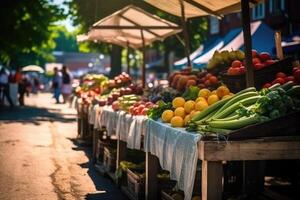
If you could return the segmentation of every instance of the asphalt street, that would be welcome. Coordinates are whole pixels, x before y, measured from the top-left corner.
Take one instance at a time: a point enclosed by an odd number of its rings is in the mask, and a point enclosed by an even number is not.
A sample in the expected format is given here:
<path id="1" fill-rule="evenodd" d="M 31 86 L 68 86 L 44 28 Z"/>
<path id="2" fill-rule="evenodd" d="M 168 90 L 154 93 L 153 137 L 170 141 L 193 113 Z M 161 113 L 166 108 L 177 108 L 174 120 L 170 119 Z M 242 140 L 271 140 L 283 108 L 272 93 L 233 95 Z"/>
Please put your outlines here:
<path id="1" fill-rule="evenodd" d="M 5 108 L 0 108 L 0 200 L 36 200 L 34 199 L 44 200 L 67 199 L 65 200 L 82 199 L 99 199 L 103 200 L 110 199 L 126 199 L 119 189 L 115 186 L 111 180 L 102 177 L 96 172 L 90 159 L 91 155 L 91 148 L 77 144 L 76 139 L 77 134 L 76 115 L 75 109 L 63 104 L 54 104 L 51 94 L 40 94 L 26 98 L 26 107 L 17 107 L 13 109 Z"/>

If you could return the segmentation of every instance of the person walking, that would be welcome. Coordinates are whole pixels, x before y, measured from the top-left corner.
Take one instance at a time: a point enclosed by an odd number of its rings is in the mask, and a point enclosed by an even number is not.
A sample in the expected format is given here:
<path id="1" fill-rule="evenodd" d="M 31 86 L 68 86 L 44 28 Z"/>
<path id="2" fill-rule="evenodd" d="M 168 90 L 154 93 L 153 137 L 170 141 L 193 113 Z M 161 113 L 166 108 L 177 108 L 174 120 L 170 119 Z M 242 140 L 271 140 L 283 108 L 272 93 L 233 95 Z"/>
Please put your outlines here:
<path id="1" fill-rule="evenodd" d="M 62 79 L 57 67 L 55 67 L 54 70 L 54 76 L 52 82 L 52 87 L 54 94 L 54 98 L 56 99 L 56 103 L 59 104 L 60 102 L 59 100 L 61 92 Z"/>
<path id="2" fill-rule="evenodd" d="M 10 96 L 9 89 L 9 76 L 6 72 L 3 66 L 0 71 L 0 95 L 1 93 L 0 98 L 0 103 L 1 105 L 4 104 L 4 98 L 5 96 L 10 105 L 10 107 L 13 107 L 14 105 Z"/>
<path id="3" fill-rule="evenodd" d="M 21 69 L 19 66 L 16 70 L 16 72 L 14 76 L 14 82 L 18 84 L 19 101 L 20 106 L 24 106 L 24 98 L 26 91 L 26 87 L 25 83 L 23 79 L 24 79 L 22 72 L 21 74 Z"/>
<path id="4" fill-rule="evenodd" d="M 70 72 L 69 72 L 67 67 L 64 65 L 62 68 L 62 87 L 61 91 L 63 98 L 64 103 L 68 102 L 70 98 L 72 91 L 72 87 L 71 82 L 72 84 L 72 78 Z"/>

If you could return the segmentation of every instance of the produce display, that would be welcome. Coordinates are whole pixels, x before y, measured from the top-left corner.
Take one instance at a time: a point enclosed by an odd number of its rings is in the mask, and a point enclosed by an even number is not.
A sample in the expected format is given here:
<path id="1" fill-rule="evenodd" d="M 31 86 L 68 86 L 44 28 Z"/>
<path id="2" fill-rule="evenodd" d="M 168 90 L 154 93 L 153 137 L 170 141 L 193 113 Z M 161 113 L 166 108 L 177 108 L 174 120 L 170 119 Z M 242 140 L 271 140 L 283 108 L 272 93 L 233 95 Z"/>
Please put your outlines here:
<path id="1" fill-rule="evenodd" d="M 279 85 L 285 84 L 285 83 L 290 81 L 294 84 L 300 84 L 300 67 L 298 66 L 293 68 L 293 73 L 290 75 L 288 75 L 282 72 L 278 72 L 276 75 L 275 79 L 271 82 L 270 83 L 266 83 L 263 87 L 264 88 L 268 88 L 273 85 L 276 84 L 281 84 Z"/>
<path id="2" fill-rule="evenodd" d="M 227 134 L 234 130 L 242 128 L 246 126 L 274 119 L 296 110 L 300 108 L 298 102 L 299 102 L 300 86 L 293 86 L 293 82 L 291 81 L 282 85 L 276 84 L 266 89 L 258 91 L 253 87 L 248 88 L 239 92 L 232 96 L 221 100 L 194 116 L 188 126 L 187 130 L 192 131 L 197 131 L 200 133 L 216 133 Z"/>
<path id="3" fill-rule="evenodd" d="M 252 50 L 252 60 L 253 66 L 255 70 L 259 70 L 264 68 L 275 63 L 277 61 L 272 59 L 269 53 L 265 52 L 259 53 L 255 50 Z M 245 65 L 245 61 L 241 60 L 235 60 L 233 61 L 232 61 L 227 70 L 227 74 L 230 75 L 238 75 L 243 74 L 246 72 Z"/>
<path id="4" fill-rule="evenodd" d="M 222 100 L 229 98 L 233 95 L 230 91 L 226 86 L 220 86 L 215 90 L 211 91 L 205 88 L 201 89 L 195 86 L 192 86 L 186 90 L 181 96 L 177 97 L 172 100 L 172 107 L 170 104 L 166 104 L 158 105 L 159 106 L 153 109 L 159 111 L 159 115 L 161 112 L 161 120 L 165 123 L 170 123 L 172 127 L 184 127 L 188 125 L 191 119 L 192 119 L 200 113 L 211 106 Z M 164 110 L 161 108 L 166 108 Z"/>

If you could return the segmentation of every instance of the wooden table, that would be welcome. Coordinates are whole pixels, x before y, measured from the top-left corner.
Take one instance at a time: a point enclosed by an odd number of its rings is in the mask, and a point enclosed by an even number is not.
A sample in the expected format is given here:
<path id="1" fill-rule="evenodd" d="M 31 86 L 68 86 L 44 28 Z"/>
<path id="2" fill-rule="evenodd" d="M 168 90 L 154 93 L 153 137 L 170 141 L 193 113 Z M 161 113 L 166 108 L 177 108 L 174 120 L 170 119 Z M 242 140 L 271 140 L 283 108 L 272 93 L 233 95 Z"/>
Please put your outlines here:
<path id="1" fill-rule="evenodd" d="M 198 141 L 198 152 L 199 158 L 202 162 L 202 200 L 221 200 L 223 187 L 222 183 L 223 173 L 222 161 L 251 161 L 274 160 L 279 160 L 300 159 L 300 136 L 287 136 L 285 137 L 272 137 L 238 141 Z M 147 153 L 146 160 L 146 199 L 150 200 L 153 199 L 157 199 L 157 181 L 156 176 L 158 163 L 157 158 L 149 153 Z"/>

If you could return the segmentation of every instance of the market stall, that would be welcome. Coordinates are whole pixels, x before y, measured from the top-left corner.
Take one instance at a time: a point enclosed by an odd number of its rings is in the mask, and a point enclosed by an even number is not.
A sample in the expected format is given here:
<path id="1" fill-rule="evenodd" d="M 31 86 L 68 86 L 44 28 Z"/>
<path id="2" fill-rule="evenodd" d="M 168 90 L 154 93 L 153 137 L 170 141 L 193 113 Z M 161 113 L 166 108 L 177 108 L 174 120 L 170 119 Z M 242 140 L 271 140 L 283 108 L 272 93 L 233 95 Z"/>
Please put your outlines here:
<path id="1" fill-rule="evenodd" d="M 300 67 L 292 65 L 291 60 L 280 60 L 271 57 L 269 53 L 252 50 L 246 35 L 251 31 L 244 24 L 245 51 L 238 50 L 232 51 L 225 50 L 213 54 L 204 70 L 194 70 L 188 68 L 172 73 L 169 78 L 169 85 L 150 89 L 141 87 L 131 83 L 129 74 L 123 73 L 113 79 L 105 81 L 103 86 L 106 90 L 91 96 L 95 106 L 91 107 L 89 121 L 94 124 L 94 128 L 105 128 L 105 136 L 117 135 L 117 142 L 114 153 L 104 150 L 103 162 L 107 163 L 106 167 L 113 178 L 115 174 L 122 173 L 120 166 L 127 175 L 127 188 L 123 191 L 132 199 L 159 199 L 159 195 L 163 199 L 225 199 L 237 195 L 257 194 L 263 190 L 264 174 L 263 160 L 277 160 L 300 159 L 300 144 L 298 124 L 300 104 Z M 230 1 L 229 9 L 225 9 L 224 5 L 215 5 L 218 9 L 208 8 L 197 1 L 196 8 L 205 15 L 210 14 L 221 15 L 221 11 L 230 12 L 238 10 L 241 6 L 239 1 Z M 176 189 L 165 190 L 161 186 L 161 168 L 168 171 L 167 178 L 176 182 Z M 133 23 L 126 21 L 132 25 L 122 24 L 122 37 L 128 36 L 135 28 Z M 102 25 L 90 32 L 101 30 L 95 35 L 105 33 L 105 29 L 115 29 L 113 25 Z M 249 7 L 242 1 L 243 5 L 248 12 L 244 13 L 244 17 L 249 14 Z M 145 152 L 141 155 L 136 151 L 132 153 L 129 149 L 141 150 Z M 236 83 L 224 85 L 229 79 Z M 93 151 L 98 151 L 102 147 L 96 146 Z M 254 76 L 249 75 L 249 71 L 254 71 Z M 124 162 L 129 156 L 133 160 Z M 169 2 L 162 1 L 161 6 Z M 119 37 L 114 34 L 114 40 Z M 100 139 L 98 134 L 95 140 Z M 105 22 L 106 17 L 101 23 Z"/>

